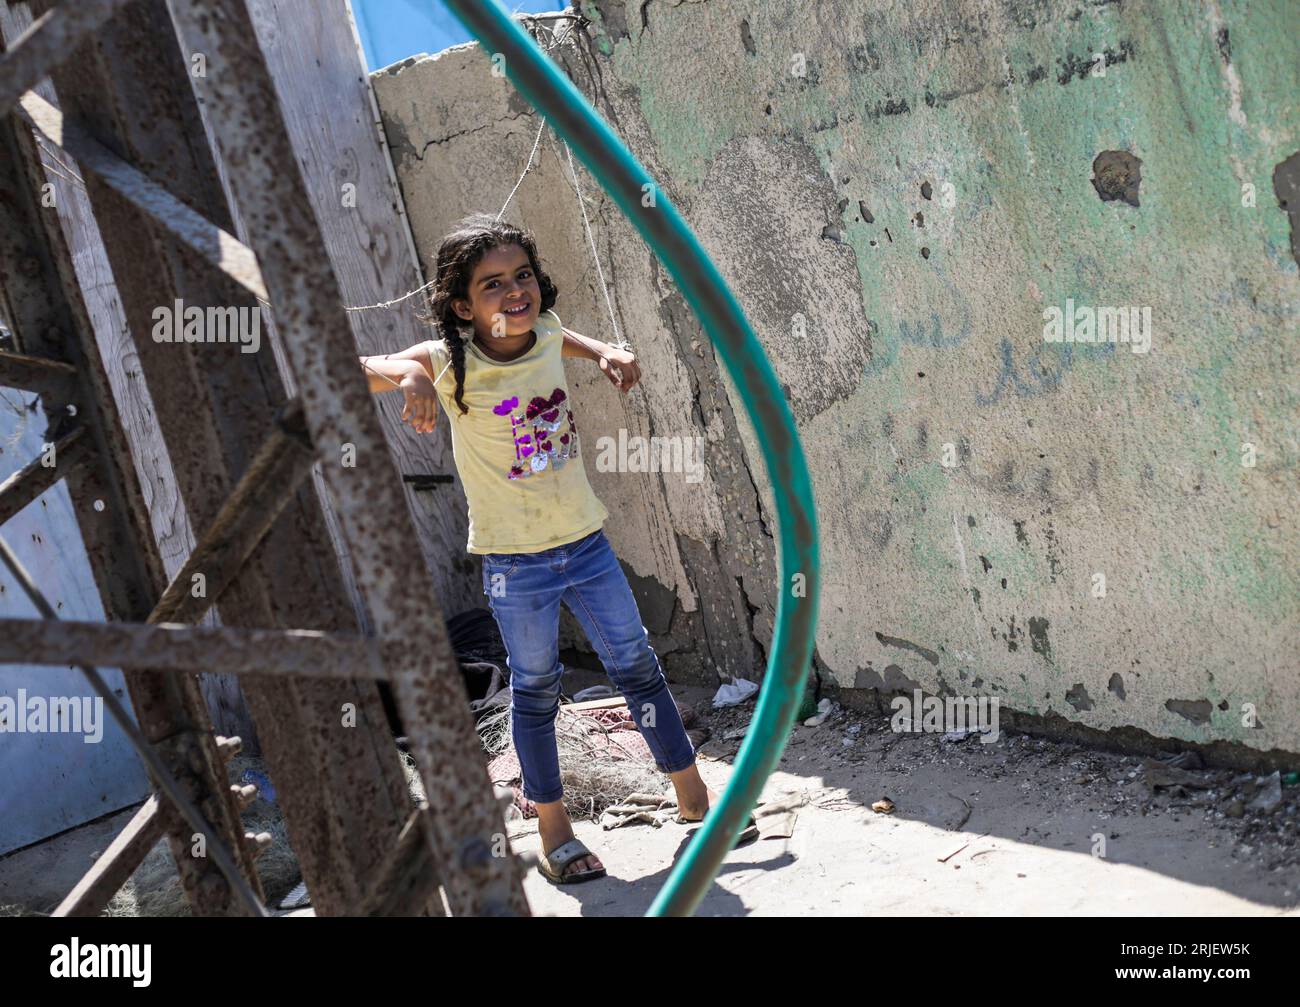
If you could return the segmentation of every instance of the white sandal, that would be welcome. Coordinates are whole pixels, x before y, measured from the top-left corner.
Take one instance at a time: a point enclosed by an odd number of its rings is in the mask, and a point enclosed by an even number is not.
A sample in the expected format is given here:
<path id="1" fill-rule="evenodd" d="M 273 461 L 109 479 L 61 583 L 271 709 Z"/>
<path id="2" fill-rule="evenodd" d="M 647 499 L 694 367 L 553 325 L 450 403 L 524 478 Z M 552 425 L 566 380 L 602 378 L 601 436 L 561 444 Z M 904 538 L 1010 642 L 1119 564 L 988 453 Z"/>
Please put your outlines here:
<path id="1" fill-rule="evenodd" d="M 591 851 L 576 837 L 567 841 L 539 858 L 538 871 L 551 882 L 559 884 L 575 883 L 606 877 L 606 872 L 603 867 L 564 874 L 565 868 L 575 861 L 585 856 L 592 856 Z"/>

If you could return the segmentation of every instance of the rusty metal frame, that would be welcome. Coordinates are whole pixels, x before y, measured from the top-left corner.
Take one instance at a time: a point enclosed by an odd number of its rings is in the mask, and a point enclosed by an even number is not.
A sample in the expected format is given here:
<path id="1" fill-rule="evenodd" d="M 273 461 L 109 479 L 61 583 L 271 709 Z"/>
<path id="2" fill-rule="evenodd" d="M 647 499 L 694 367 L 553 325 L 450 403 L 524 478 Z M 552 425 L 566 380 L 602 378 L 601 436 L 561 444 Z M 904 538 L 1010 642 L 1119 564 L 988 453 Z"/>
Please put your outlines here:
<path id="1" fill-rule="evenodd" d="M 72 366 L 56 361 L 14 353 L 0 353 L 0 386 L 12 387 L 35 392 L 39 394 L 67 398 L 76 382 L 76 370 Z"/>
<path id="2" fill-rule="evenodd" d="M 253 295 L 177 242 L 175 231 L 91 172 L 85 172 L 86 190 L 103 234 L 124 239 L 106 241 L 106 250 L 180 494 L 194 527 L 211 527 L 285 402 L 282 381 L 270 353 L 241 354 L 237 347 L 156 344 L 148 338 L 153 307 L 180 299 L 192 304 L 258 308 Z M 242 684 L 271 777 L 276 780 L 288 832 L 319 913 L 343 915 L 352 911 L 383 848 L 396 839 L 411 804 L 398 756 L 390 741 L 374 682 L 250 676 Z M 105 26 L 95 43 L 52 75 L 65 120 L 80 122 L 100 143 L 229 234 L 233 227 L 171 20 L 158 0 L 138 0 Z M 222 623 L 252 627 L 290 626 L 335 631 L 355 630 L 355 615 L 341 584 L 315 496 L 300 490 L 231 584 L 215 599 Z M 356 727 L 341 723 L 340 711 L 350 704 L 357 714 Z"/>
<path id="3" fill-rule="evenodd" d="M 34 195 L 45 180 L 37 145 L 29 129 L 12 116 L 0 116 L 0 249 L 0 310 L 9 322 L 20 353 L 4 355 L 4 375 L 31 389 L 35 371 L 64 372 L 71 380 L 38 383 L 35 388 L 54 436 L 75 418 L 95 448 L 87 464 L 62 470 L 105 613 L 110 619 L 128 621 L 144 619 L 165 582 L 162 560 L 148 524 L 148 510 L 81 294 L 71 254 L 55 211 L 40 207 Z M 159 758 L 213 825 L 212 841 L 228 845 L 257 897 L 261 884 L 242 845 L 238 811 L 225 787 L 223 754 L 213 738 L 198 683 L 192 676 L 138 672 L 126 667 L 122 671 L 142 735 L 158 746 Z M 193 833 L 178 816 L 171 815 L 165 827 L 184 890 L 196 912 L 203 914 L 243 914 L 246 910 L 212 860 L 187 857 Z M 85 896 L 94 899 L 102 889 L 94 886 Z"/>
<path id="4" fill-rule="evenodd" d="M 91 450 L 83 428 L 77 428 L 53 443 L 47 442 L 54 464 L 46 466 L 44 453 L 14 473 L 0 484 L 0 524 L 15 515 L 61 479 L 66 472 L 85 461 Z"/>
<path id="5" fill-rule="evenodd" d="M 388 675 L 380 661 L 381 649 L 373 637 L 305 630 L 254 629 L 166 624 L 102 623 L 78 621 L 10 618 L 0 621 L 5 633 L 0 640 L 0 663 L 65 666 L 83 661 L 95 665 L 162 671 L 173 669 L 200 672 L 311 678 L 385 680 Z M 392 657 L 397 647 L 390 642 L 384 647 Z"/>
<path id="6" fill-rule="evenodd" d="M 159 787 L 166 795 L 173 809 L 197 835 L 205 837 L 207 850 L 229 885 L 247 909 L 255 916 L 266 916 L 267 912 L 254 888 L 241 873 L 240 865 L 195 804 L 185 793 L 178 782 L 146 739 L 96 668 L 86 664 L 79 664 L 80 669 L 109 710 L 111 716 L 136 749 Z M 6 542 L 0 537 L 0 563 L 7 567 L 33 603 L 44 616 L 41 626 L 54 626 L 60 622 L 53 608 L 36 586 Z"/>
<path id="7" fill-rule="evenodd" d="M 429 811 L 428 806 L 414 809 L 396 843 L 377 872 L 371 891 L 361 905 L 360 916 L 418 916 L 429 898 L 427 893 L 436 889 L 438 876 L 427 835 Z"/>
<path id="8" fill-rule="evenodd" d="M 275 427 L 193 551 L 167 587 L 146 621 L 150 623 L 175 622 L 197 622 L 234 580 L 260 542 L 310 474 L 314 458 L 298 400 L 292 400 L 276 420 Z M 199 596 L 192 589 L 195 578 L 202 574 L 207 589 Z"/>
<path id="9" fill-rule="evenodd" d="M 138 0 L 104 29 L 93 51 L 53 75 L 63 111 L 31 92 L 21 98 L 22 119 L 5 123 L 16 145 L 26 145 L 29 196 L 40 179 L 31 125 L 82 163 L 95 216 L 108 240 L 105 244 L 181 490 L 192 515 L 209 530 L 143 622 L 107 625 L 8 619 L 0 659 L 78 664 L 103 693 L 93 663 L 120 664 L 138 675 L 166 668 L 160 680 L 184 679 L 180 667 L 243 673 L 256 722 L 271 736 L 268 763 L 281 786 L 283 811 L 318 911 L 402 914 L 442 913 L 439 884 L 456 915 L 527 915 L 516 858 L 492 854 L 502 836 L 501 806 L 493 796 L 463 685 L 415 538 L 400 481 L 356 360 L 356 347 L 260 48 L 242 0 L 172 3 L 169 19 L 160 0 Z M 143 336 L 148 305 L 182 298 L 235 305 L 251 295 L 263 300 L 270 288 L 292 382 L 301 392 L 259 451 L 251 451 L 254 426 L 276 420 L 278 383 L 262 362 L 230 357 L 197 361 L 191 349 L 166 357 Z M 372 718 L 378 707 L 374 681 L 391 680 L 435 814 L 424 805 L 390 827 L 398 796 L 394 745 L 386 763 L 373 725 L 358 734 L 381 778 L 368 778 L 354 745 L 336 741 L 313 753 L 292 748 L 321 732 L 304 718 L 324 716 L 345 695 Z M 143 736 L 136 738 L 169 802 L 144 808 L 60 908 L 60 912 L 92 913 L 125 877 L 167 819 L 198 815 Z M 338 584 L 302 565 L 320 523 L 320 510 L 303 484 L 314 459 L 322 463 L 376 637 L 357 636 L 353 619 L 340 611 Z M 231 234 L 190 84 L 195 85 L 231 174 L 230 185 L 264 266 Z M 172 20 L 183 42 L 207 53 L 218 72 L 201 84 L 186 79 L 179 50 L 167 50 Z M 161 625 L 198 619 L 215 600 L 224 620 L 259 624 L 324 622 L 322 631 Z M 207 877 L 185 887 L 197 912 L 231 911 L 228 897 L 218 905 Z M 219 757 L 238 747 L 238 739 L 213 739 L 200 699 L 193 731 Z M 40 367 L 15 359 L 0 375 L 57 389 Z M 100 369 L 95 420 L 108 420 L 123 439 Z M 121 112 L 144 94 L 154 101 L 147 130 Z M 189 444 L 168 425 L 199 416 L 205 431 Z M 250 861 L 224 856 L 227 877 L 238 890 Z M 187 593 L 188 578 L 200 572 L 211 580 L 206 598 Z M 159 129 L 190 138 L 180 151 L 157 140 Z M 12 276 L 15 260 L 0 246 L 0 276 Z M 235 855 L 251 858 L 255 836 L 233 844 Z M 59 263 L 64 288 L 76 290 L 70 261 Z M 342 465 L 344 444 L 354 450 L 355 469 Z M 0 69 L 32 66 L 32 53 Z M 299 592 L 276 591 L 299 574 Z M 183 249 L 201 255 L 198 266 L 177 254 Z M 95 341 L 81 324 L 83 350 Z M 248 796 L 227 793 L 224 808 Z M 303 617 L 315 600 L 324 614 Z M 44 403 L 53 420 L 61 403 Z"/>
<path id="10" fill-rule="evenodd" d="M 358 585 L 368 602 L 377 636 L 407 643 L 406 659 L 390 669 L 392 684 L 431 805 L 439 810 L 425 831 L 453 914 L 493 915 L 527 913 L 515 858 L 492 855 L 494 839 L 502 834 L 502 816 L 494 798 L 444 623 L 436 609 L 431 579 L 411 544 L 417 540 L 396 470 L 360 369 L 351 330 L 329 259 L 279 107 L 278 98 L 245 4 L 237 0 L 178 0 L 170 5 L 184 47 L 207 54 L 209 76 L 192 84 L 200 92 L 225 163 L 239 166 L 230 179 L 233 195 L 248 220 L 250 243 L 259 259 L 311 433 L 350 550 Z M 352 445 L 356 467 L 344 467 L 344 445 Z"/>
<path id="11" fill-rule="evenodd" d="M 22 94 L 34 85 L 82 39 L 98 28 L 130 0 L 79 0 L 48 11 L 38 19 L 0 55 L 0 115 L 6 114 Z"/>
<path id="12" fill-rule="evenodd" d="M 85 128 L 64 116 L 60 110 L 38 95 L 29 92 L 20 99 L 21 115 L 46 138 L 120 195 L 166 228 L 187 247 L 240 284 L 256 298 L 266 302 L 267 294 L 253 253 L 235 237 L 197 212 L 97 141 Z"/>

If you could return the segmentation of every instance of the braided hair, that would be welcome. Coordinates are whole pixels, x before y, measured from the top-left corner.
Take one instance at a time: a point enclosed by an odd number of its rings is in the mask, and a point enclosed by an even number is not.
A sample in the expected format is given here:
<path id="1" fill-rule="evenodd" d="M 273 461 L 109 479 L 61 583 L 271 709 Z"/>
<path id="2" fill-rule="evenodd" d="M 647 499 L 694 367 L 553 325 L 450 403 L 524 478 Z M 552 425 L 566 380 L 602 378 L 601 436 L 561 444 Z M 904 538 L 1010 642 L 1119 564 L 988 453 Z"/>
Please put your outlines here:
<path id="1" fill-rule="evenodd" d="M 455 381 L 454 399 L 463 415 L 469 411 L 463 400 L 466 344 L 473 338 L 473 329 L 453 311 L 452 302 L 456 299 L 469 300 L 469 284 L 476 266 L 487 252 L 499 247 L 517 245 L 526 252 L 541 292 L 540 312 L 551 309 L 557 301 L 558 290 L 539 264 L 535 238 L 529 230 L 496 219 L 489 213 L 476 213 L 459 220 L 451 232 L 442 239 L 437 249 L 434 281 L 430 298 L 430 320 L 449 350 Z"/>

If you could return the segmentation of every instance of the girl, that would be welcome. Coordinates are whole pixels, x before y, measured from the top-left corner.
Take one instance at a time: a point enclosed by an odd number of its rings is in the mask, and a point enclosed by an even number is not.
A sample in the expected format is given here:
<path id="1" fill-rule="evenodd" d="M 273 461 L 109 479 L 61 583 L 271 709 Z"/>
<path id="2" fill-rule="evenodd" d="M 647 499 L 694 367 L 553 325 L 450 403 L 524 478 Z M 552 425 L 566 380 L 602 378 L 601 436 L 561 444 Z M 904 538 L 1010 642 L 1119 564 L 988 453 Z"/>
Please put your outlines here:
<path id="1" fill-rule="evenodd" d="M 437 398 L 452 421 L 453 456 L 470 509 L 468 551 L 483 556 L 483 586 L 509 658 L 512 739 L 522 768 L 524 795 L 537 806 L 542 852 L 538 870 L 555 883 L 572 883 L 606 876 L 604 866 L 575 836 L 564 805 L 554 727 L 560 697 L 563 666 L 558 659 L 559 606 L 562 601 L 577 618 L 627 704 L 660 769 L 674 782 L 681 822 L 700 821 L 718 795 L 700 779 L 693 750 L 621 568 L 601 527 L 609 514 L 588 485 L 561 357 L 592 359 L 620 390 L 627 393 L 641 377 L 635 355 L 563 328 L 553 310 L 558 290 L 539 265 L 534 237 L 525 231 L 481 213 L 465 219 L 439 244 L 431 299 L 433 320 L 442 337 L 391 355 L 362 357 L 372 393 L 400 388 L 406 398 L 402 418 L 423 434 L 434 430 Z M 751 821 L 739 841 L 757 837 Z"/>

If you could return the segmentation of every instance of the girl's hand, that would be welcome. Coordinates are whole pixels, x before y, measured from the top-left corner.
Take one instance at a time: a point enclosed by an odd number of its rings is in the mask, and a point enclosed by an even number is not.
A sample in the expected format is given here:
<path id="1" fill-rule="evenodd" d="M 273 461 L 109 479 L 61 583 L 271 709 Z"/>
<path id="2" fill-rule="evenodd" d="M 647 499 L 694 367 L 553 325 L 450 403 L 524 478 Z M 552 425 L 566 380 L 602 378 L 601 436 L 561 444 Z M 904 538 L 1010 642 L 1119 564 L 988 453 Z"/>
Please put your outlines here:
<path id="1" fill-rule="evenodd" d="M 603 355 L 599 361 L 599 366 L 617 388 L 626 393 L 640 380 L 640 370 L 635 355 L 629 350 L 612 349 L 608 355 Z"/>
<path id="2" fill-rule="evenodd" d="M 401 419 L 408 422 L 418 433 L 429 433 L 434 430 L 437 413 L 437 402 L 434 384 L 422 367 L 416 366 L 399 383 L 405 400 Z"/>

